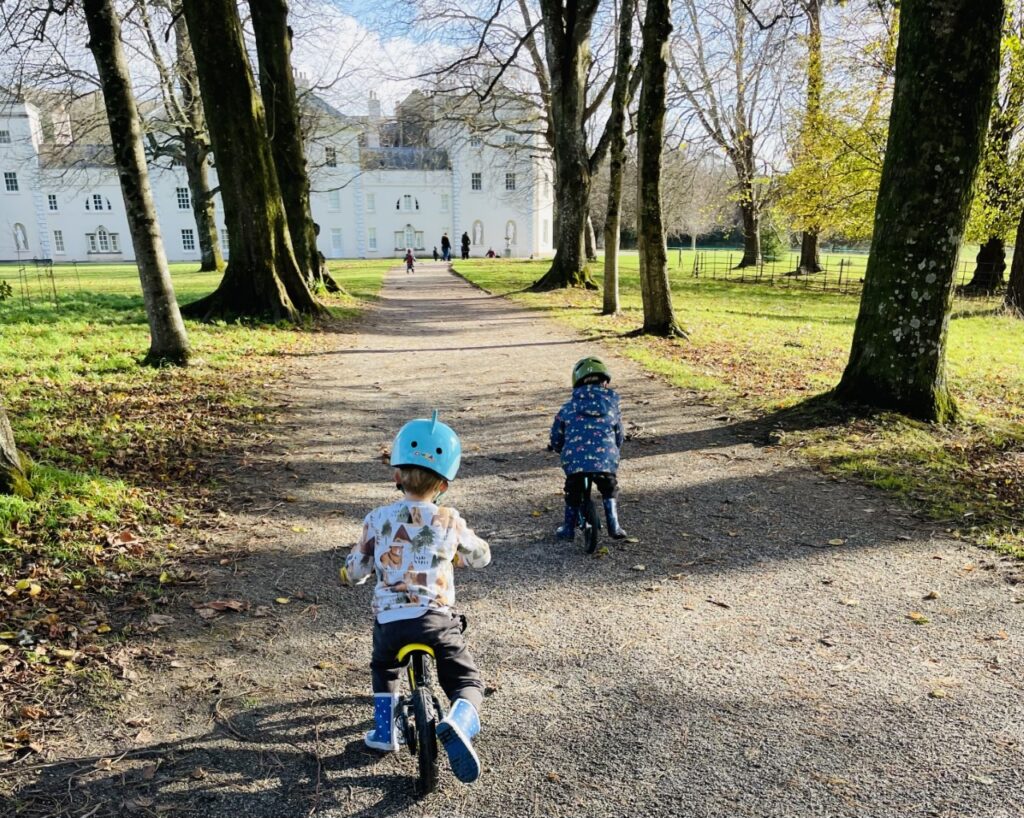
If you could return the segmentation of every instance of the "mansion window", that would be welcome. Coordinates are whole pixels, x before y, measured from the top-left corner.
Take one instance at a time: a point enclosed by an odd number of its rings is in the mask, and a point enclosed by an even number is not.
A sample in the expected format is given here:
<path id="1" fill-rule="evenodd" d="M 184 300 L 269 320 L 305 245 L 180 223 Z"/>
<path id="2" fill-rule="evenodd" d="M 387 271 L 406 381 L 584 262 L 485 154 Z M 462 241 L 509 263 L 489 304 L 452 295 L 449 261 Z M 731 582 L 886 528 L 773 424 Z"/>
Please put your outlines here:
<path id="1" fill-rule="evenodd" d="M 7 192 L 19 192 L 19 184 L 16 172 L 3 172 L 5 188 Z"/>
<path id="2" fill-rule="evenodd" d="M 504 137 L 504 141 L 506 145 L 515 144 L 517 140 L 516 135 L 512 134 L 506 134 Z"/>
<path id="3" fill-rule="evenodd" d="M 470 146 L 476 148 L 481 147 L 482 143 L 482 139 L 478 136 L 471 136 L 469 142 Z"/>
<path id="4" fill-rule="evenodd" d="M 58 211 L 58 202 L 56 194 L 51 194 L 47 195 L 48 203 L 48 209 L 51 211 Z"/>
<path id="5" fill-rule="evenodd" d="M 103 226 L 99 226 L 95 232 L 86 234 L 87 241 L 90 253 L 120 253 L 119 239 L 119 235 L 115 233 L 109 233 Z"/>
<path id="6" fill-rule="evenodd" d="M 189 189 L 186 187 L 176 187 L 176 195 L 177 205 L 179 210 L 189 210 L 191 207 L 191 199 Z"/>
<path id="7" fill-rule="evenodd" d="M 343 251 L 343 241 L 342 230 L 339 228 L 331 228 L 332 251 L 334 255 L 340 257 Z"/>
<path id="8" fill-rule="evenodd" d="M 512 191 L 516 190 L 516 174 L 513 172 L 509 172 L 505 174 L 505 187 L 506 191 Z"/>
<path id="9" fill-rule="evenodd" d="M 370 213 L 375 213 L 375 193 L 366 193 L 366 211 Z"/>
<path id="10" fill-rule="evenodd" d="M 65 254 L 65 246 L 62 230 L 55 230 L 53 234 L 55 253 L 60 254 Z"/>
<path id="11" fill-rule="evenodd" d="M 329 209 L 333 211 L 340 211 L 341 206 L 340 190 L 336 189 L 328 191 L 328 201 Z"/>
<path id="12" fill-rule="evenodd" d="M 377 233 L 375 227 L 369 227 L 367 234 L 368 250 L 377 250 Z"/>
<path id="13" fill-rule="evenodd" d="M 227 252 L 229 248 L 228 232 L 227 229 L 220 229 L 220 235 L 221 247 L 224 252 Z"/>
<path id="14" fill-rule="evenodd" d="M 337 167 L 337 155 L 336 148 L 328 145 L 325 149 L 325 164 L 329 167 Z"/>
<path id="15" fill-rule="evenodd" d="M 411 225 L 406 225 L 404 230 L 398 230 L 394 232 L 395 250 L 403 250 L 407 248 L 418 250 L 424 250 L 424 231 L 417 230 Z"/>
<path id="16" fill-rule="evenodd" d="M 92 197 L 87 197 L 85 204 L 85 210 L 95 210 L 93 211 L 111 210 L 112 208 L 110 201 L 100 194 L 95 193 L 90 196 Z"/>
<path id="17" fill-rule="evenodd" d="M 0 130 L 0 144 L 11 144 L 11 135 L 9 130 Z"/>
<path id="18" fill-rule="evenodd" d="M 446 193 L 441 193 L 441 212 L 448 212 L 450 207 L 450 195 Z"/>
<path id="19" fill-rule="evenodd" d="M 403 204 L 404 210 L 408 211 L 412 210 L 413 201 L 413 197 L 406 193 L 403 197 Z"/>
<path id="20" fill-rule="evenodd" d="M 482 172 L 471 172 L 471 189 L 474 191 L 482 191 Z"/>
<path id="21" fill-rule="evenodd" d="M 196 248 L 195 235 L 193 228 L 185 228 L 181 230 L 181 242 L 183 251 L 195 251 Z"/>

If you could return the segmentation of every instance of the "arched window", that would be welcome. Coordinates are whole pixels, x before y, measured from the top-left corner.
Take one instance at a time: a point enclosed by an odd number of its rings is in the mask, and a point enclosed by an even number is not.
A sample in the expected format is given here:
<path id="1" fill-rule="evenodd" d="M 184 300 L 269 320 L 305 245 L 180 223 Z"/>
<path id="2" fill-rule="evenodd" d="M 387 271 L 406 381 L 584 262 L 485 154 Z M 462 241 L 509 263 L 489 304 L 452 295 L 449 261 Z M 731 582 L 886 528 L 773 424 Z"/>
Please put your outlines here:
<path id="1" fill-rule="evenodd" d="M 404 234 L 406 248 L 415 248 L 416 244 L 415 240 L 416 236 L 416 232 L 411 224 L 406 224 Z"/>
<path id="2" fill-rule="evenodd" d="M 472 241 L 475 246 L 479 246 L 483 244 L 484 240 L 484 234 L 483 225 L 480 220 L 476 220 L 473 224 L 472 231 Z"/>
<path id="3" fill-rule="evenodd" d="M 15 223 L 13 226 L 13 233 L 16 251 L 20 252 L 24 251 L 28 251 L 29 247 L 27 232 L 23 224 L 19 223 Z"/>
<path id="4" fill-rule="evenodd" d="M 111 247 L 110 242 L 110 236 L 107 230 L 103 226 L 99 226 L 96 232 L 96 235 L 99 252 L 104 253 L 110 252 Z"/>

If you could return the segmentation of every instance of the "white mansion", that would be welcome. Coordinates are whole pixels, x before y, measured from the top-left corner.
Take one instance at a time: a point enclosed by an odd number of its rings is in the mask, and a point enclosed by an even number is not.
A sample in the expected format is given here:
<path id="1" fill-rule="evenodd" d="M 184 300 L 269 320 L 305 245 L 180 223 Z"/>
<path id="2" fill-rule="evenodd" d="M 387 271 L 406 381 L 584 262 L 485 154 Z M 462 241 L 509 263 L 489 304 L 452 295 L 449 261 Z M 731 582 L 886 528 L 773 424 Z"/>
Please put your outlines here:
<path id="1" fill-rule="evenodd" d="M 319 247 L 327 258 L 382 258 L 402 255 L 411 246 L 420 257 L 440 248 L 442 234 L 447 232 L 457 257 L 463 232 L 471 236 L 471 255 L 482 256 L 492 248 L 497 255 L 534 256 L 552 253 L 552 198 L 549 164 L 535 137 L 498 127 L 477 134 L 463 124 L 422 125 L 403 121 L 403 110 L 422 110 L 426 99 L 416 91 L 398 106 L 395 119 L 383 119 L 379 101 L 371 91 L 367 116 L 345 116 L 316 97 L 311 100 L 316 122 L 307 146 L 312 190 L 312 213 L 320 228 Z M 117 175 L 109 160 L 110 150 L 98 137 L 75 135 L 76 120 L 62 109 L 46 110 L 24 99 L 0 100 L 0 262 L 52 259 L 56 262 L 131 261 L 134 255 Z M 169 261 L 199 261 L 197 234 L 184 167 L 151 162 L 150 175 Z M 229 256 L 220 198 L 216 199 L 222 249 Z M 97 96 L 90 102 L 94 113 L 103 109 Z M 216 167 L 212 167 L 210 184 L 216 187 Z"/>

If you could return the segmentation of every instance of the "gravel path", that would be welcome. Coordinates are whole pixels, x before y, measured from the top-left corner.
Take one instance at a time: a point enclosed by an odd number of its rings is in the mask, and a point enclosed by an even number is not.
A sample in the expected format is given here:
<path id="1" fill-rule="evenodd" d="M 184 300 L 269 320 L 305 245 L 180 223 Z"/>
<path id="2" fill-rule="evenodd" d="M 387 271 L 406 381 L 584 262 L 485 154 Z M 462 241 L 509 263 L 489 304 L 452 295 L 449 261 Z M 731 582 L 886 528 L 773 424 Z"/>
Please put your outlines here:
<path id="1" fill-rule="evenodd" d="M 967 816 L 997 818 L 1024 816 L 1024 587 L 1019 567 L 932 532 L 875 491 L 825 478 L 755 441 L 748 425 L 730 420 L 698 395 L 671 388 L 609 355 L 633 440 L 626 445 L 621 473 L 623 523 L 638 542 L 610 545 L 606 558 L 594 559 L 550 536 L 562 513 L 557 459 L 543 451 L 552 414 L 566 397 L 571 363 L 596 347 L 561 326 L 473 288 L 433 264 L 412 276 L 394 271 L 359 335 L 325 335 L 322 352 L 298 360 L 276 451 L 241 460 L 235 490 L 248 512 L 227 512 L 210 541 L 205 588 L 188 593 L 168 611 L 176 620 L 124 659 L 133 676 L 124 701 L 68 728 L 64 759 L 18 791 L 25 815 L 366 816 L 512 817 L 527 816 Z M 374 756 L 360 742 L 369 722 L 370 590 L 337 587 L 336 571 L 366 511 L 395 497 L 378 455 L 401 423 L 436 406 L 462 436 L 467 456 L 449 499 L 494 548 L 491 567 L 457 576 L 460 604 L 471 620 L 467 637 L 489 684 L 478 748 L 486 769 L 481 783 L 466 788 L 444 771 L 441 792 L 423 801 L 413 800 L 413 758 Z M 201 621 L 188 603 L 219 597 L 248 601 L 250 610 Z M 132 754 L 97 766 L 72 759 L 126 750 Z"/>

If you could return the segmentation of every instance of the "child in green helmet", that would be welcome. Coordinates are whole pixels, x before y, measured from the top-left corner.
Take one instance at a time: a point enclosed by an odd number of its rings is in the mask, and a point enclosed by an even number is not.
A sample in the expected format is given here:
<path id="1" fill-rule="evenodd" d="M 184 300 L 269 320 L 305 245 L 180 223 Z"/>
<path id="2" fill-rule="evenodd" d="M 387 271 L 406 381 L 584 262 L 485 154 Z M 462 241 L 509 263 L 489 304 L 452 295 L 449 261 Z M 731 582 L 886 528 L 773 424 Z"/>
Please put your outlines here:
<path id="1" fill-rule="evenodd" d="M 565 473 L 565 515 L 563 524 L 555 531 L 558 539 L 573 540 L 579 509 L 584 500 L 584 479 L 589 476 L 602 495 L 609 533 L 616 540 L 627 536 L 619 523 L 617 503 L 618 495 L 617 472 L 624 435 L 618 395 L 609 385 L 611 376 L 607 366 L 597 357 L 589 356 L 577 362 L 572 373 L 573 394 L 571 399 L 562 406 L 553 423 L 550 434 L 550 447 L 561 455 L 562 466 Z"/>
<path id="2" fill-rule="evenodd" d="M 348 556 L 340 575 L 344 584 L 360 584 L 375 576 L 373 647 L 371 664 L 374 699 L 374 729 L 365 735 L 367 746 L 384 752 L 397 750 L 399 736 L 395 722 L 399 671 L 398 650 L 411 642 L 425 643 L 434 649 L 439 682 L 451 701 L 451 708 L 436 729 L 438 739 L 445 748 L 455 776 L 467 784 L 480 777 L 480 762 L 471 742 L 480 728 L 479 712 L 483 698 L 483 681 L 462 636 L 463 620 L 455 611 L 454 566 L 486 567 L 491 557 L 488 543 L 476 536 L 454 508 L 436 505 L 460 467 L 462 445 L 455 431 L 437 419 L 436 410 L 433 417 L 406 422 L 393 442 L 390 462 L 395 468 L 395 481 L 405 494 L 401 500 L 373 510 L 364 520 L 362 535 Z"/>

